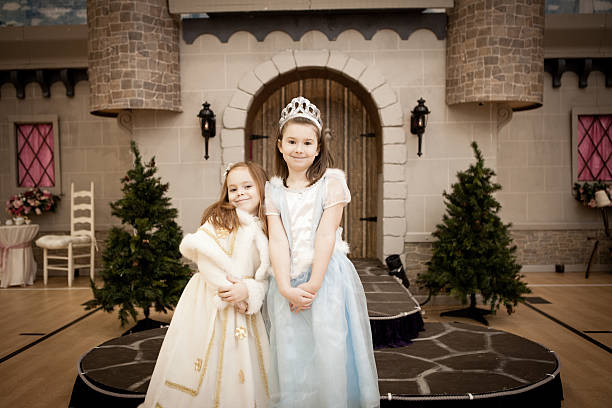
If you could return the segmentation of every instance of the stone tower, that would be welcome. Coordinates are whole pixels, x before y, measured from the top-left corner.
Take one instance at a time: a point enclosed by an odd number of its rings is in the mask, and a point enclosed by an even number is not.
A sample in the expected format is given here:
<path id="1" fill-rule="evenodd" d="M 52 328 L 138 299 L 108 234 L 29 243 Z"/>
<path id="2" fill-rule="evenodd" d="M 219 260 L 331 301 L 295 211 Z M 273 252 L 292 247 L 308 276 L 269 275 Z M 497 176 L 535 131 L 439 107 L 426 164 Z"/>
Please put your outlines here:
<path id="1" fill-rule="evenodd" d="M 544 52 L 543 48 L 544 32 L 544 0 L 455 0 L 455 7 L 449 10 L 447 38 L 446 99 L 448 105 L 470 102 L 499 102 L 504 103 L 514 110 L 524 110 L 540 107 L 543 101 Z"/>
<path id="2" fill-rule="evenodd" d="M 95 114 L 106 116 L 117 116 L 122 110 L 139 109 L 152 109 L 172 111 L 181 111 L 180 90 L 179 45 L 179 22 L 169 14 L 166 0 L 88 0 L 87 14 L 88 28 L 88 53 L 90 92 L 90 111 Z"/>

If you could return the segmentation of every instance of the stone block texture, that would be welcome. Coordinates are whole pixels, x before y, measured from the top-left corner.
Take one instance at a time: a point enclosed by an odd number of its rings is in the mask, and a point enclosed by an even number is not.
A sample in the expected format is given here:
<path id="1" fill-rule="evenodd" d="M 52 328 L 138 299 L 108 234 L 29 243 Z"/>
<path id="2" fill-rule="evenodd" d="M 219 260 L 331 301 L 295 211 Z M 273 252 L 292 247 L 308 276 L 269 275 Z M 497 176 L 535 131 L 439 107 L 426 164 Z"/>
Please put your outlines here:
<path id="1" fill-rule="evenodd" d="M 515 109 L 523 109 L 541 106 L 543 102 L 544 22 L 544 0 L 498 0 L 494 1 L 470 0 L 456 0 L 454 8 L 450 9 L 448 17 L 446 79 L 446 100 L 449 105 L 468 102 L 505 102 Z"/>
<path id="2" fill-rule="evenodd" d="M 609 239 L 601 239 L 601 232 L 594 230 L 560 230 L 558 231 L 513 231 L 512 236 L 517 249 L 516 253 L 518 262 L 523 265 L 552 265 L 556 264 L 577 265 L 581 264 L 586 266 L 593 248 L 595 236 L 599 238 L 600 242 L 597 257 L 593 260 L 593 265 L 612 264 L 612 259 L 610 255 L 612 243 Z"/>
<path id="3" fill-rule="evenodd" d="M 123 109 L 151 109 L 173 111 L 181 111 L 179 52 L 179 21 L 169 15 L 166 0 L 89 0 L 87 10 L 88 32 L 88 56 L 90 89 L 90 112 L 114 114 Z"/>
<path id="4" fill-rule="evenodd" d="M 411 286 L 411 291 L 417 288 L 415 284 L 418 274 L 426 271 L 428 267 L 426 263 L 430 261 L 432 256 L 432 243 L 418 242 L 406 242 L 404 249 L 405 258 L 404 267 L 407 276 L 412 285 Z"/>
<path id="5" fill-rule="evenodd" d="M 593 262 L 594 266 L 610 265 L 612 270 L 612 240 L 606 239 L 601 240 L 601 231 L 591 230 L 536 230 L 532 231 L 520 230 L 515 230 L 510 232 L 514 243 L 517 247 L 516 256 L 517 262 L 523 266 L 545 265 L 550 266 L 557 264 L 572 265 L 584 265 L 585 271 L 594 243 L 594 237 L 600 237 L 600 245 Z M 415 282 L 418 274 L 427 271 L 427 262 L 431 259 L 433 252 L 433 244 L 429 242 L 406 242 L 404 248 L 406 274 L 411 282 Z M 412 293 L 421 294 L 417 291 Z"/>

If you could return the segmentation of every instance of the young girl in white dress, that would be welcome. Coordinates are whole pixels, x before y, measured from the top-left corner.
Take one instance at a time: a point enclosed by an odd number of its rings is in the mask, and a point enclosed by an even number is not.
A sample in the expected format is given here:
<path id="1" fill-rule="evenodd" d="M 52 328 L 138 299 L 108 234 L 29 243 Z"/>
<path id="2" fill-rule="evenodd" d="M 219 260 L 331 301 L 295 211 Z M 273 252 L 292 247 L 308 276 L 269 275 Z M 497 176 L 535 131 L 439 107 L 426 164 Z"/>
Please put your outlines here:
<path id="1" fill-rule="evenodd" d="M 181 254 L 198 264 L 198 269 L 185 288 L 178 303 L 158 357 L 143 406 L 147 408 L 226 407 L 267 407 L 269 399 L 268 379 L 269 363 L 269 342 L 260 311 L 268 284 L 269 257 L 262 203 L 266 174 L 260 166 L 250 162 L 231 165 L 226 175 L 219 200 L 204 211 L 200 228 L 195 233 L 186 235 L 180 245 Z"/>
<path id="2" fill-rule="evenodd" d="M 268 315 L 270 320 L 271 372 L 271 405 L 279 407 L 379 407 L 380 400 L 366 300 L 361 282 L 353 265 L 346 256 L 348 245 L 342 241 L 340 223 L 344 206 L 351 200 L 344 173 L 340 169 L 327 169 L 331 162 L 325 140 L 321 136 L 322 125 L 319 111 L 307 98 L 297 97 L 282 111 L 277 142 L 277 176 L 266 184 L 266 214 L 268 218 L 270 256 L 275 279 L 271 281 L 266 301 Z"/>

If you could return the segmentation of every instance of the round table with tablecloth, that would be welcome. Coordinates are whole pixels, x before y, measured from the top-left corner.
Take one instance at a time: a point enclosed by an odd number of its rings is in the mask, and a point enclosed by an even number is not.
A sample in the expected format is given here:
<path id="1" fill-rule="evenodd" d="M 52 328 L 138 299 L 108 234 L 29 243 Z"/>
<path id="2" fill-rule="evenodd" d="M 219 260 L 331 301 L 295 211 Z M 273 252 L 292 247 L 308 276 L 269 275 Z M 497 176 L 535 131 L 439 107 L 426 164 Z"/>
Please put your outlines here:
<path id="1" fill-rule="evenodd" d="M 0 287 L 4 288 L 14 285 L 32 285 L 36 275 L 37 265 L 34 259 L 32 249 L 32 242 L 39 230 L 39 225 L 35 224 L 28 225 L 0 226 Z"/>

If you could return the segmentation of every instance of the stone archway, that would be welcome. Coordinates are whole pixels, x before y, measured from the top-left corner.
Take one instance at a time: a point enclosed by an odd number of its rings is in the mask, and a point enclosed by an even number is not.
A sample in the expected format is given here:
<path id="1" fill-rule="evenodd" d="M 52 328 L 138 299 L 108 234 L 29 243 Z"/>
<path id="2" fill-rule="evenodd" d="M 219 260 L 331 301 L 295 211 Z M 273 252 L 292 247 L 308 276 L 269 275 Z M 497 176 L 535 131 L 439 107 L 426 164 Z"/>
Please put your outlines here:
<path id="1" fill-rule="evenodd" d="M 382 178 L 379 182 L 378 215 L 379 223 L 377 257 L 381 260 L 391 254 L 402 254 L 404 250 L 404 238 L 406 231 L 405 204 L 406 189 L 405 182 L 405 165 L 406 159 L 405 136 L 402 109 L 396 94 L 376 67 L 369 66 L 339 51 L 319 50 L 314 51 L 288 50 L 276 55 L 245 74 L 238 83 L 238 88 L 223 113 L 221 128 L 221 142 L 223 169 L 231 162 L 244 160 L 245 150 L 244 143 L 248 112 L 256 95 L 260 93 L 267 84 L 279 76 L 297 69 L 327 69 L 341 75 L 354 82 L 370 95 L 377 109 L 378 117 L 382 130 Z"/>

